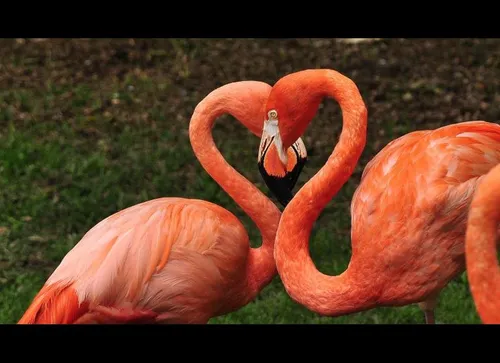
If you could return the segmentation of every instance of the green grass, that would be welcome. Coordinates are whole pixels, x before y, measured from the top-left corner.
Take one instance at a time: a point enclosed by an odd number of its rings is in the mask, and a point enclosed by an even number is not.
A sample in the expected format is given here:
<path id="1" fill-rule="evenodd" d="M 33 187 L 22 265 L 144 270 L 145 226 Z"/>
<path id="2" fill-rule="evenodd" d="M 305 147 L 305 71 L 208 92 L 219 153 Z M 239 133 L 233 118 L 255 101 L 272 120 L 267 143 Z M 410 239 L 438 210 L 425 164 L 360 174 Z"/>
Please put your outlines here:
<path id="1" fill-rule="evenodd" d="M 126 65 L 126 74 L 118 78 L 108 75 L 99 79 L 89 77 L 67 82 L 46 75 L 41 83 L 0 88 L 0 273 L 0 323 L 16 323 L 46 279 L 63 257 L 88 229 L 107 216 L 128 206 L 162 196 L 181 196 L 205 199 L 224 206 L 240 217 L 247 227 L 254 247 L 259 243 L 259 235 L 254 226 L 236 205 L 203 170 L 193 155 L 187 135 L 189 115 L 194 106 L 215 84 L 204 85 L 202 91 L 181 95 L 171 85 L 191 73 L 184 63 L 154 75 L 146 70 L 137 73 L 134 65 Z M 339 318 L 322 318 L 295 303 L 286 294 L 278 278 L 253 302 L 233 314 L 213 319 L 210 323 L 354 323 L 423 323 L 423 316 L 417 306 L 378 309 Z M 348 204 L 355 187 L 355 181 L 349 183 L 322 214 L 311 239 L 311 253 L 319 269 L 325 273 L 336 274 L 346 269 L 350 256 Z M 222 117 L 213 131 L 216 142 L 229 162 L 262 189 L 266 190 L 258 175 L 255 157 L 259 141 L 230 117 Z M 437 321 L 444 323 L 479 323 L 465 276 L 460 276 L 443 291 L 437 311 Z M 325 160 L 330 149 L 319 147 L 298 183 L 301 184 L 314 173 Z M 10 63 L 22 68 L 32 67 L 26 58 L 12 57 Z M 66 66 L 52 65 L 53 69 L 66 70 Z M 175 56 L 175 62 L 182 62 L 183 57 Z M 368 153 L 377 147 L 369 144 Z M 180 44 L 171 47 L 179 52 Z M 410 131 L 403 127 L 398 133 Z"/>
<path id="2" fill-rule="evenodd" d="M 151 131 L 125 128 L 95 142 L 83 139 L 79 133 L 68 127 L 57 127 L 49 123 L 40 123 L 29 129 L 16 129 L 12 127 L 1 136 L 0 158 L 3 162 L 0 176 L 0 218 L 3 230 L 0 235 L 1 265 L 0 323 L 13 323 L 18 319 L 50 272 L 88 228 L 115 211 L 145 200 L 165 195 L 182 195 L 203 198 L 237 210 L 224 194 L 199 168 L 195 168 L 189 181 L 176 178 L 184 169 L 182 165 L 196 163 L 187 142 L 179 142 L 173 147 L 168 146 L 171 136 L 165 132 L 155 141 L 151 136 Z M 422 316 L 417 307 L 386 308 L 335 319 L 319 317 L 296 304 L 289 299 L 277 278 L 253 303 L 233 314 L 214 319 L 214 323 L 415 323 L 422 322 Z M 314 259 L 323 272 L 335 274 L 345 269 L 350 256 L 346 235 L 349 221 L 343 207 L 329 208 L 323 219 L 329 219 L 313 236 L 311 242 Z M 477 320 L 465 280 L 460 278 L 446 289 L 437 313 L 440 321 L 447 323 L 471 323 Z M 247 155 L 241 155 L 237 148 L 231 158 L 236 166 L 238 159 L 251 163 Z M 245 218 L 254 246 L 258 241 L 258 236 L 253 225 Z M 255 149 L 257 140 L 250 136 L 244 146 Z"/>

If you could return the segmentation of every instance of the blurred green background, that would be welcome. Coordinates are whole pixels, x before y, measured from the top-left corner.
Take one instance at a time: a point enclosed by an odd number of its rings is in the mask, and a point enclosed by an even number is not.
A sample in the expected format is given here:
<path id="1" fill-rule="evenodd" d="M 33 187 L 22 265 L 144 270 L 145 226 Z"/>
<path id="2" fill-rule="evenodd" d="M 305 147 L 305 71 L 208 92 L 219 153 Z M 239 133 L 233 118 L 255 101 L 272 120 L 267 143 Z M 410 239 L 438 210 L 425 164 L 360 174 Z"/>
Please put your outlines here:
<path id="1" fill-rule="evenodd" d="M 0 40 L 0 323 L 16 323 L 46 279 L 64 256 L 88 229 L 107 216 L 128 206 L 161 196 L 179 196 L 205 199 L 223 206 L 237 215 L 247 227 L 254 246 L 260 244 L 260 236 L 252 222 L 203 170 L 194 156 L 187 135 L 189 119 L 196 104 L 213 89 L 229 82 L 241 80 L 260 80 L 271 84 L 287 73 L 308 68 L 333 68 L 354 79 L 369 109 L 368 144 L 357 169 L 350 181 L 326 208 L 315 225 L 310 250 L 318 269 L 329 274 L 337 274 L 345 269 L 350 258 L 350 200 L 366 162 L 390 140 L 413 130 L 431 128 L 450 123 L 478 119 L 496 122 L 500 116 L 499 63 L 500 40 L 446 39 L 419 40 L 385 39 L 373 42 L 351 44 L 332 39 L 98 39 L 58 40 L 34 39 Z M 295 303 L 286 295 L 278 277 L 254 301 L 236 313 L 214 319 L 210 323 L 422 323 L 423 315 L 417 306 L 378 309 L 339 318 L 322 318 Z M 259 140 L 230 116 L 223 116 L 216 123 L 213 137 L 228 162 L 269 195 L 258 172 L 256 158 Z M 309 161 L 298 182 L 297 189 L 320 168 L 333 149 L 341 128 L 340 109 L 333 100 L 326 99 L 304 137 L 309 154 Z M 465 275 L 461 275 L 443 291 L 436 313 L 440 323 L 479 323 Z"/>

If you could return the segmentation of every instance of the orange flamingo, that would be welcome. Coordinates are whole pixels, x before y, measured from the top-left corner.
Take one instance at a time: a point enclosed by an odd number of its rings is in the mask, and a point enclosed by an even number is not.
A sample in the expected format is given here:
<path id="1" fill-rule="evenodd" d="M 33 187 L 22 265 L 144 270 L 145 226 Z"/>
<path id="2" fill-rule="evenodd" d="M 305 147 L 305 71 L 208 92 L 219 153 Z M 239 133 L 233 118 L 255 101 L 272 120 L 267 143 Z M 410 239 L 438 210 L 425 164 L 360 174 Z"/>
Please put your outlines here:
<path id="1" fill-rule="evenodd" d="M 19 324 L 42 323 L 205 323 L 212 317 L 232 312 L 250 302 L 271 280 L 276 273 L 273 255 L 273 245 L 276 231 L 281 213 L 275 204 L 226 162 L 214 143 L 211 132 L 215 119 L 225 113 L 231 114 L 259 137 L 265 115 L 263 111 L 271 86 L 263 82 L 243 81 L 228 84 L 213 91 L 195 108 L 189 127 L 189 135 L 193 150 L 204 168 L 250 217 L 257 226 L 262 236 L 262 245 L 258 248 L 250 248 L 248 235 L 242 223 L 229 211 L 219 206 L 203 200 L 179 198 L 159 198 L 130 207 L 108 217 L 89 230 L 80 241 L 65 257 L 50 277 L 20 320 Z M 283 188 L 291 186 L 290 179 L 283 179 L 279 185 Z M 304 149 L 295 151 L 301 155 L 306 154 L 302 142 L 295 144 Z"/>
<path id="2" fill-rule="evenodd" d="M 479 315 L 482 321 L 487 324 L 500 324 L 500 276 L 497 255 L 497 246 L 498 224 L 500 220 L 500 165 L 497 165 L 487 174 L 478 186 L 471 203 L 468 218 L 465 247 L 466 265 L 470 289 Z"/>
<path id="3" fill-rule="evenodd" d="M 319 69 L 302 71 L 285 76 L 275 84 L 268 98 L 266 109 L 269 119 L 278 124 L 278 131 L 275 137 L 276 147 L 267 152 L 279 155 L 264 157 L 281 159 L 281 174 L 286 173 L 287 155 L 285 151 L 306 129 L 324 97 L 331 97 L 339 103 L 343 116 L 343 128 L 338 142 L 326 163 L 295 195 L 283 212 L 275 243 L 275 258 L 279 275 L 290 297 L 310 310 L 325 316 L 337 316 L 363 311 L 379 306 L 402 306 L 417 302 L 425 315 L 426 323 L 433 324 L 438 295 L 450 280 L 465 269 L 465 238 L 467 211 L 476 186 L 486 172 L 500 161 L 500 125 L 479 121 L 459 123 L 432 130 L 412 132 L 391 142 L 367 164 L 351 204 L 351 230 L 352 252 L 351 260 L 346 270 L 338 276 L 324 275 L 316 269 L 308 250 L 310 233 L 315 220 L 352 174 L 366 143 L 367 110 L 358 89 L 352 80 L 333 70 Z"/>

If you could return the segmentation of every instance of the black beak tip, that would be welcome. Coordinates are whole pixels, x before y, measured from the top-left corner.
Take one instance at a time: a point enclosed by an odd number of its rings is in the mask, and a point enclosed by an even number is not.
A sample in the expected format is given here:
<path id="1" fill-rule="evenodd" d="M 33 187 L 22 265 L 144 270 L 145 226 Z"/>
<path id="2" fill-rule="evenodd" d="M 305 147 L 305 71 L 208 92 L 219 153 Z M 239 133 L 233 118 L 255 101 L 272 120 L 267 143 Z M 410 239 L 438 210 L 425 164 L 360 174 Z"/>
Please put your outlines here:
<path id="1" fill-rule="evenodd" d="M 286 208 L 291 199 L 292 198 L 279 198 L 278 200 L 280 204 L 281 204 L 283 208 Z M 293 195 L 292 196 L 293 198 Z"/>
<path id="2" fill-rule="evenodd" d="M 261 163 L 259 163 L 259 170 L 262 177 L 266 185 L 270 191 L 284 208 L 286 207 L 293 197 L 292 190 L 292 182 L 290 178 L 286 177 L 282 178 L 268 175 L 266 171 Z"/>

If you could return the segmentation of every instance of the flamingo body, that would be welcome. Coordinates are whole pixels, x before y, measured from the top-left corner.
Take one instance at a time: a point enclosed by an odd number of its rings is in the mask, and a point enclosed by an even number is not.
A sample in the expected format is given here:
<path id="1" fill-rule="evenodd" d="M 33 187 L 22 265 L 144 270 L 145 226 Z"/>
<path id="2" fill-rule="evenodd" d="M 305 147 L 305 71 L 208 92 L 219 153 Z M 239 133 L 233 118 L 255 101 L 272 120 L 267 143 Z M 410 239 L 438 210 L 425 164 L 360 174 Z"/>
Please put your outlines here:
<path id="1" fill-rule="evenodd" d="M 464 242 L 468 209 L 477 184 L 490 169 L 500 162 L 500 125 L 479 121 L 444 126 L 435 130 L 413 132 L 394 140 L 385 147 L 366 166 L 359 186 L 354 194 L 351 205 L 352 227 L 351 233 L 352 249 L 351 269 L 363 275 L 373 277 L 373 297 L 379 304 L 400 305 L 422 301 L 429 296 L 434 296 L 453 278 L 465 268 L 465 247 Z"/>
<path id="2" fill-rule="evenodd" d="M 229 312 L 247 302 L 249 289 L 247 285 L 246 266 L 249 248 L 248 235 L 240 221 L 231 213 L 218 205 L 201 200 L 177 198 L 159 198 L 130 207 L 108 217 L 89 230 L 80 241 L 65 257 L 47 281 L 44 288 L 35 299 L 36 311 L 32 314 L 28 314 L 20 321 L 26 323 L 72 323 L 85 320 L 100 319 L 114 321 L 113 316 L 101 308 L 124 309 L 132 321 L 145 319 L 143 315 L 154 322 L 205 323 L 210 317 Z M 53 305 L 61 304 L 61 310 L 75 311 L 71 314 L 45 313 L 44 304 L 49 302 Z"/>

